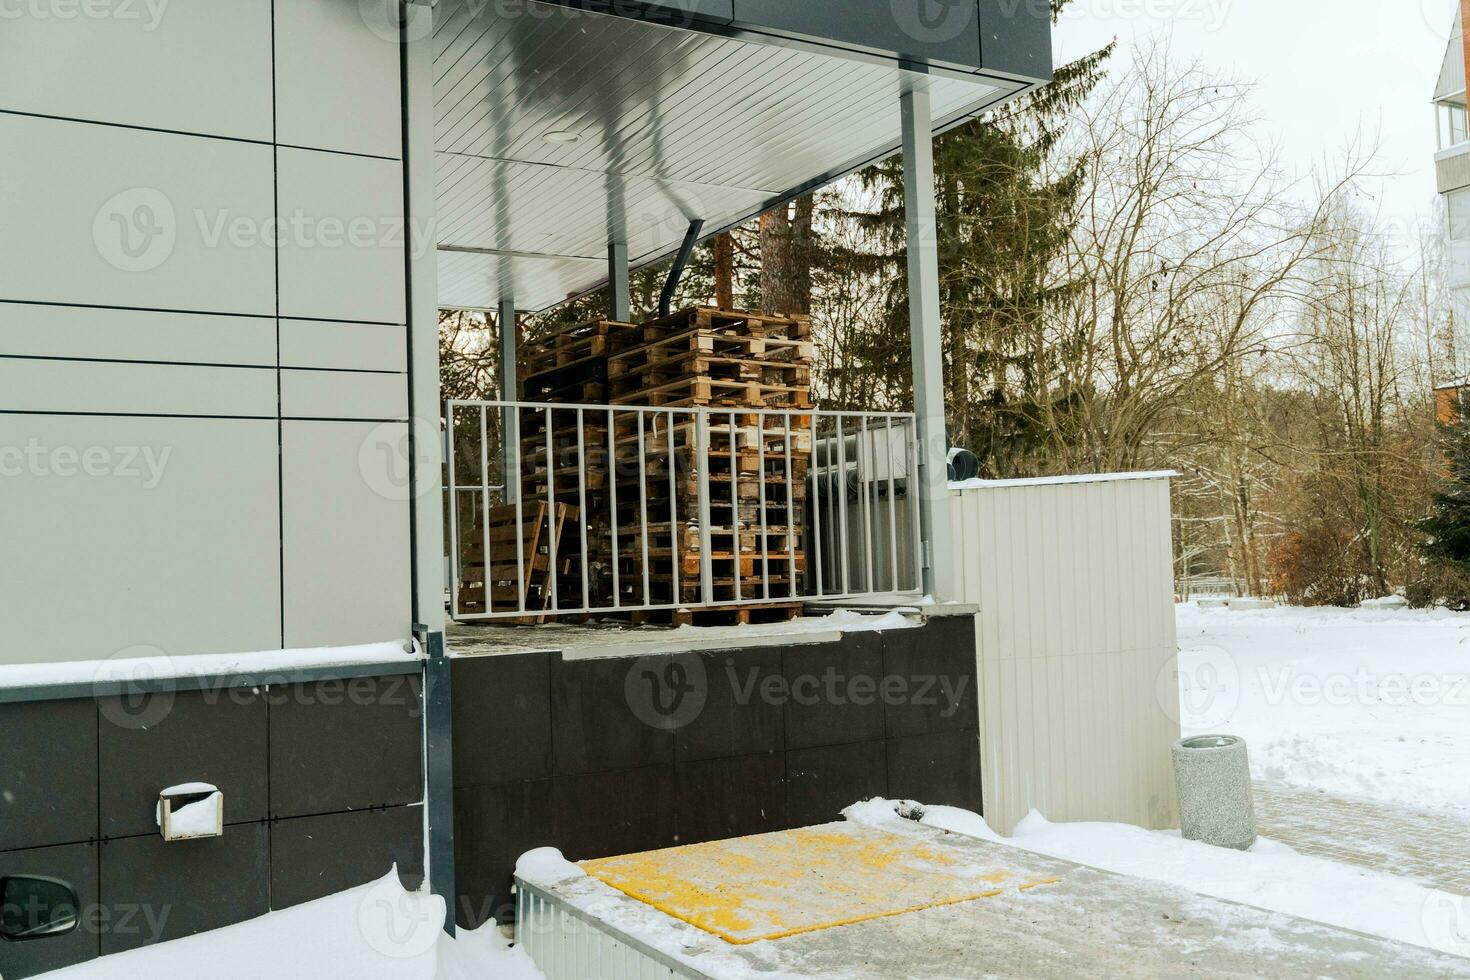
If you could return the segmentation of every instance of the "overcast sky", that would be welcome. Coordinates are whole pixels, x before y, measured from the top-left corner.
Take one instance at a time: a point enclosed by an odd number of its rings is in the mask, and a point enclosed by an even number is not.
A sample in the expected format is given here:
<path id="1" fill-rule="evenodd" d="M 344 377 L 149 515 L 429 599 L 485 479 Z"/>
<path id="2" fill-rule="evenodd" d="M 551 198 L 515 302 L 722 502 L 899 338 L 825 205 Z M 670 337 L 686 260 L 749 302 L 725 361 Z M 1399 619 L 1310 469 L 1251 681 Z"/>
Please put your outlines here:
<path id="1" fill-rule="evenodd" d="M 1360 131 L 1382 147 L 1378 170 L 1393 174 L 1379 182 L 1381 221 L 1403 227 L 1430 216 L 1434 198 L 1433 157 L 1436 147 L 1431 97 L 1453 22 L 1457 0 L 1075 0 L 1055 32 L 1059 60 L 1074 57 L 1118 37 L 1124 44 L 1158 33 L 1172 34 L 1174 50 L 1181 56 L 1198 58 L 1224 72 L 1259 83 L 1254 102 L 1272 140 L 1279 145 L 1284 165 L 1303 174 L 1327 158 L 1340 159 L 1342 148 Z"/>

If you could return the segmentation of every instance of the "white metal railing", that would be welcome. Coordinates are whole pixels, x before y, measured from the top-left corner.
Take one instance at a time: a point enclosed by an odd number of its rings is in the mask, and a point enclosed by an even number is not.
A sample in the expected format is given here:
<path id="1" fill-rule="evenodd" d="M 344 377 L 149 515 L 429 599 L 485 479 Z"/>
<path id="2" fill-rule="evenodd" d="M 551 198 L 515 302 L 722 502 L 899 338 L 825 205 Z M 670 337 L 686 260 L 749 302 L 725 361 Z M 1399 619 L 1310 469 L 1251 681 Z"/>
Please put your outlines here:
<path id="1" fill-rule="evenodd" d="M 519 619 L 760 605 L 920 591 L 922 554 L 918 507 L 911 504 L 909 487 L 918 487 L 916 426 L 912 414 L 819 411 L 808 409 L 643 406 L 452 400 L 446 403 L 451 614 L 455 620 Z"/>

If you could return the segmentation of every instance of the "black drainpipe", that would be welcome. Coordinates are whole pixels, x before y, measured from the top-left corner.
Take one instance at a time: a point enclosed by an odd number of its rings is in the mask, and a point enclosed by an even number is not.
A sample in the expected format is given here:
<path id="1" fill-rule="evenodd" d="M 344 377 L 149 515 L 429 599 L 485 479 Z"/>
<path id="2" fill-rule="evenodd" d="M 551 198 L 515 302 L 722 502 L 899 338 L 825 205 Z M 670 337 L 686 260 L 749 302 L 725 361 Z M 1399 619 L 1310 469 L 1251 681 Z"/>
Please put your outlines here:
<path id="1" fill-rule="evenodd" d="M 666 317 L 670 314 L 674 295 L 704 226 L 704 219 L 694 219 L 690 224 L 684 240 L 676 257 L 668 278 L 663 288 L 659 305 L 659 317 Z"/>

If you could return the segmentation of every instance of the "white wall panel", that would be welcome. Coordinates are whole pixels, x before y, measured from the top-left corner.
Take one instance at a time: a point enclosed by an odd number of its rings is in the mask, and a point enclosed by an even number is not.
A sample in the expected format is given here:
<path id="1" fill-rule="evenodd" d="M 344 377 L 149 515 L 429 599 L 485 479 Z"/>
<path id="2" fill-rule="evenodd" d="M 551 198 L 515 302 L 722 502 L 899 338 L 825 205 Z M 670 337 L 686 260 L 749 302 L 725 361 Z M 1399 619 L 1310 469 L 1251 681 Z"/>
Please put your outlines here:
<path id="1" fill-rule="evenodd" d="M 283 147 L 277 150 L 278 196 L 282 230 L 280 249 L 280 313 L 287 317 L 391 323 L 405 323 L 405 284 L 402 168 L 399 162 Z"/>
<path id="2" fill-rule="evenodd" d="M 284 529 L 285 638 L 288 648 L 407 639 L 411 630 L 411 598 L 409 510 L 407 495 L 370 478 L 373 464 L 381 471 L 381 463 L 373 454 L 385 441 L 407 437 L 407 423 L 387 423 L 285 421 L 282 425 L 282 473 Z"/>
<path id="3" fill-rule="evenodd" d="M 9 14 L 0 18 L 0 109 L 128 125 L 264 141 L 272 140 L 271 0 L 134 0 L 130 2 L 78 3 L 9 3 Z"/>
<path id="4" fill-rule="evenodd" d="M 408 413 L 407 375 L 396 374 L 309 370 L 282 370 L 281 375 L 281 408 L 283 417 L 314 419 L 406 419 Z"/>
<path id="5" fill-rule="evenodd" d="M 406 371 L 407 340 L 405 327 L 400 324 L 368 324 L 284 319 L 280 323 L 280 362 L 283 367 L 314 368 L 371 371 Z"/>
<path id="6" fill-rule="evenodd" d="M 115 362 L 12 358 L 0 357 L 0 411 L 219 416 L 274 418 L 276 414 L 277 397 L 276 371 L 262 368 L 209 367 Z"/>
<path id="7" fill-rule="evenodd" d="M 279 648 L 280 634 L 276 422 L 265 421 L 0 415 L 0 546 L 0 663 L 100 659 L 141 644 L 174 656 Z"/>
<path id="8" fill-rule="evenodd" d="M 1176 650 L 1172 597 L 1169 481 L 1155 477 L 1082 482 L 1003 482 L 952 493 L 952 520 L 960 540 L 957 600 L 979 605 L 978 672 L 982 688 L 982 779 L 987 821 L 1004 834 L 1033 807 L 1055 821 L 1109 820 L 1162 828 L 1176 824 L 1169 748 L 1179 736 L 1177 705 L 1165 704 L 1157 691 Z"/>
<path id="9" fill-rule="evenodd" d="M 277 140 L 283 144 L 398 158 L 402 148 L 400 63 L 398 36 L 388 30 L 387 3 L 364 4 L 356 0 L 276 0 L 276 49 Z"/>
<path id="10" fill-rule="evenodd" d="M 274 318 L 210 315 L 0 302 L 0 355 L 267 366 L 276 366 L 276 330 Z"/>
<path id="11" fill-rule="evenodd" d="M 31 117 L 0 115 L 0 152 L 5 178 L 0 184 L 0 299 L 225 313 L 274 314 L 275 266 L 268 225 L 274 213 L 270 146 Z"/>

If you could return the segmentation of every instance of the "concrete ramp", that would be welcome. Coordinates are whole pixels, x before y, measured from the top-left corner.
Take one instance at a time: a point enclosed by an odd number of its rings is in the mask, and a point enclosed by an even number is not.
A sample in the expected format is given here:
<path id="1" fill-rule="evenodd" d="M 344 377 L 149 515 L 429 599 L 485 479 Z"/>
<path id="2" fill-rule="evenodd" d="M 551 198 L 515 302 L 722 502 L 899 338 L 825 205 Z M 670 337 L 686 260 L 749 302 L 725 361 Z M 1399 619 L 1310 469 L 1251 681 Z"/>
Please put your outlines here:
<path id="1" fill-rule="evenodd" d="M 550 878 L 519 877 L 517 939 L 549 980 L 802 980 L 994 980 L 1071 980 L 1080 976 L 1136 980 L 1333 977 L 1337 980 L 1378 980 L 1383 977 L 1470 978 L 1470 961 L 1190 892 L 1174 886 L 1116 874 L 897 819 L 866 827 L 844 823 L 600 860 L 540 872 Z"/>

